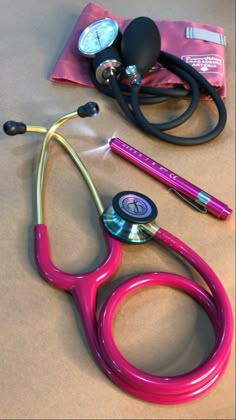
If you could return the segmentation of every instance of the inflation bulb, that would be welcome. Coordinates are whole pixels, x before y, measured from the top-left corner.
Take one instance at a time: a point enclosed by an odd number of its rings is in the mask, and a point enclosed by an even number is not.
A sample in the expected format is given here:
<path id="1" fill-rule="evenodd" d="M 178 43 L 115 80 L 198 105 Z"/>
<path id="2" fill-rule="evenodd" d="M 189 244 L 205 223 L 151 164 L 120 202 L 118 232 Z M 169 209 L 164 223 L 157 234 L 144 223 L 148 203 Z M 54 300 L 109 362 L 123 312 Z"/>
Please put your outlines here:
<path id="1" fill-rule="evenodd" d="M 139 17 L 133 20 L 132 20 L 125 30 L 123 36 L 121 40 L 121 52 L 123 60 L 125 66 L 136 66 L 138 72 L 142 75 L 150 70 L 158 59 L 160 51 L 160 34 L 156 24 L 153 20 L 147 17 Z"/>

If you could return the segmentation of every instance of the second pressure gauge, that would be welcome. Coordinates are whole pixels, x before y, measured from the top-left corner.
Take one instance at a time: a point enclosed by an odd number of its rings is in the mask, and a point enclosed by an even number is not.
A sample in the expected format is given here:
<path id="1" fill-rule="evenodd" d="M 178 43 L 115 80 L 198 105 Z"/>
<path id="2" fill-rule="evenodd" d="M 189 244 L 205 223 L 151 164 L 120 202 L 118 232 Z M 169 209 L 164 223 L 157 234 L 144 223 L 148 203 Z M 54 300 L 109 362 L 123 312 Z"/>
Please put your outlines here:
<path id="1" fill-rule="evenodd" d="M 109 47 L 114 44 L 119 34 L 119 30 L 118 23 L 114 20 L 110 18 L 103 18 L 92 23 L 84 29 L 79 38 L 78 43 L 78 48 L 80 52 L 84 55 L 88 57 L 94 57 L 98 53 Z"/>

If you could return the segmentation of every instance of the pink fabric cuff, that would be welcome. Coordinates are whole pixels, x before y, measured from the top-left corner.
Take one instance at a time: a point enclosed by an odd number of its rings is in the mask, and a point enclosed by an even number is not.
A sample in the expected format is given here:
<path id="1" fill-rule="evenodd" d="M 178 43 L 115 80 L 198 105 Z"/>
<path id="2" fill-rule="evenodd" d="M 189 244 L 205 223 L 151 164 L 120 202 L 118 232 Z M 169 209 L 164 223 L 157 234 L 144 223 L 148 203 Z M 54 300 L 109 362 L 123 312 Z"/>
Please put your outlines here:
<path id="1" fill-rule="evenodd" d="M 224 32 L 223 28 L 189 21 L 155 20 L 161 35 L 161 50 L 172 54 L 182 59 L 191 65 L 202 74 L 217 91 L 222 98 L 226 97 L 225 57 Z M 89 67 L 88 60 L 79 52 L 77 47 L 79 35 L 87 25 L 98 19 L 109 17 L 115 19 L 118 23 L 122 33 L 128 24 L 133 19 L 124 19 L 117 16 L 100 6 L 94 3 L 89 3 L 82 12 L 75 25 L 58 59 L 50 76 L 50 80 L 54 82 L 65 83 L 72 83 L 93 88 L 94 86 L 89 76 Z M 184 82 L 175 75 L 164 68 L 157 65 L 158 70 L 147 73 L 143 79 L 142 84 L 154 87 L 162 87 L 185 86 Z M 211 33 L 213 40 L 208 41 L 197 37 L 202 35 Z M 222 40 L 222 44 L 218 43 L 218 39 Z"/>

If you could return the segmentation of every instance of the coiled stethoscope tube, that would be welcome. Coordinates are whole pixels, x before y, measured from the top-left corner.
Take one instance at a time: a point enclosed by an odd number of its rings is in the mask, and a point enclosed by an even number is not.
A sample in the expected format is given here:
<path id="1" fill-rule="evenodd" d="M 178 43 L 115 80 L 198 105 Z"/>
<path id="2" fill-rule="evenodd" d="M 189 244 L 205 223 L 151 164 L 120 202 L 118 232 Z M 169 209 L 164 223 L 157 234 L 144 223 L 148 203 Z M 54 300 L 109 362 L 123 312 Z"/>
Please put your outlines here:
<path id="1" fill-rule="evenodd" d="M 150 220 L 151 215 L 156 218 L 157 213 L 145 196 L 135 193 L 131 194 L 136 200 L 143 200 L 148 209 L 148 218 L 142 215 L 141 219 L 142 223 L 138 224 L 139 216 L 135 218 L 127 217 L 127 222 L 133 224 L 134 229 L 138 226 L 149 236 L 173 251 L 190 264 L 201 276 L 208 287 L 208 291 L 194 281 L 178 274 L 163 272 L 148 272 L 130 278 L 117 287 L 105 301 L 98 315 L 96 308 L 96 300 L 98 289 L 105 281 L 109 280 L 119 265 L 121 257 L 121 242 L 117 240 L 117 224 L 114 232 L 106 229 L 102 219 L 107 215 L 95 186 L 88 172 L 80 158 L 66 139 L 56 132 L 61 125 L 70 120 L 78 117 L 93 116 L 98 112 L 98 105 L 90 103 L 60 118 L 48 129 L 40 126 L 30 126 L 12 121 L 5 123 L 4 128 L 6 134 L 13 135 L 28 132 L 37 132 L 45 135 L 40 156 L 37 179 L 37 224 L 35 228 L 35 261 L 41 275 L 52 285 L 71 293 L 79 311 L 88 342 L 93 356 L 106 375 L 118 386 L 132 395 L 143 400 L 159 404 L 177 404 L 184 403 L 197 398 L 205 393 L 218 381 L 225 370 L 230 354 L 233 331 L 233 320 L 231 306 L 224 287 L 214 272 L 202 258 L 194 251 L 180 240 Z M 155 285 L 163 285 L 179 289 L 193 297 L 204 309 L 211 319 L 215 332 L 216 337 L 214 346 L 210 353 L 200 366 L 187 373 L 173 377 L 151 375 L 138 369 L 124 358 L 117 347 L 112 334 L 112 326 L 117 307 L 130 294 L 144 287 L 149 287 Z M 85 180 L 93 196 L 99 215 L 107 248 L 107 253 L 101 264 L 94 270 L 86 273 L 74 274 L 64 272 L 54 265 L 50 256 L 50 249 L 47 228 L 44 222 L 42 196 L 45 163 L 48 147 L 53 138 L 61 143 L 76 164 Z M 114 211 L 124 197 L 120 192 L 113 201 Z M 121 219 L 125 217 L 125 212 L 130 212 L 128 207 L 117 210 Z M 138 201 L 134 204 L 138 212 Z"/>
<path id="2" fill-rule="evenodd" d="M 212 85 L 197 71 L 191 66 L 179 58 L 169 53 L 160 50 L 157 46 L 150 42 L 149 35 L 156 36 L 156 43 L 160 42 L 160 35 L 156 24 L 150 19 L 143 16 L 132 21 L 125 30 L 121 41 L 120 52 L 124 68 L 133 67 L 135 75 L 129 84 L 122 83 L 122 77 L 126 74 L 118 72 L 111 65 L 109 76 L 106 80 L 106 85 L 97 80 L 93 63 L 91 66 L 90 72 L 91 78 L 96 87 L 104 94 L 116 99 L 122 111 L 128 119 L 146 133 L 168 143 L 179 145 L 198 145 L 208 142 L 216 137 L 221 133 L 225 126 L 227 118 L 226 109 L 224 103 Z M 218 120 L 214 128 L 207 133 L 199 136 L 189 137 L 178 136 L 165 132 L 181 125 L 191 117 L 197 108 L 201 91 L 208 95 L 214 101 L 218 114 Z M 150 50 L 150 55 L 153 55 L 153 63 L 157 62 L 175 74 L 189 85 L 189 90 L 180 87 L 172 88 L 160 88 L 148 87 L 141 85 L 142 73 L 139 69 L 142 58 L 143 51 L 139 46 L 142 40 L 142 47 L 146 50 Z M 145 117 L 140 105 L 145 104 L 153 104 L 162 102 L 174 97 L 190 97 L 190 102 L 183 114 L 172 120 L 161 123 L 152 123 Z M 130 54 L 135 48 L 137 52 L 133 54 L 137 58 L 138 64 L 130 62 Z M 145 41 L 145 35 L 144 24 L 147 28 L 151 27 L 147 34 L 147 38 Z M 114 48 L 108 49 L 112 57 Z M 145 67 L 145 71 L 150 70 Z"/>

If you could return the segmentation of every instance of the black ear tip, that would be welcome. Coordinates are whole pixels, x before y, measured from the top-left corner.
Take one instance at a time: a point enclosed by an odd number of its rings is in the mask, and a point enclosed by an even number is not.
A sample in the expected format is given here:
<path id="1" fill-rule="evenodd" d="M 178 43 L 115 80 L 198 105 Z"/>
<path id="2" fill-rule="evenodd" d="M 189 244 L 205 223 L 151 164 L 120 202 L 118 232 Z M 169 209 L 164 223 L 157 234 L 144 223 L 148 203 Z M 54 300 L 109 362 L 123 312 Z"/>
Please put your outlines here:
<path id="1" fill-rule="evenodd" d="M 12 135 L 13 134 L 11 133 L 15 131 L 16 123 L 15 121 L 8 121 L 4 123 L 3 128 L 4 132 L 8 135 Z"/>
<path id="2" fill-rule="evenodd" d="M 89 102 L 79 107 L 77 111 L 79 116 L 82 118 L 91 117 L 92 117 L 96 116 L 99 112 L 99 107 L 97 103 L 93 102 Z"/>
<path id="3" fill-rule="evenodd" d="M 21 122 L 18 122 L 10 120 L 6 122 L 5 122 L 3 126 L 3 129 L 6 134 L 10 136 L 13 136 L 19 134 L 23 134 L 25 133 L 27 128 L 25 124 Z"/>

